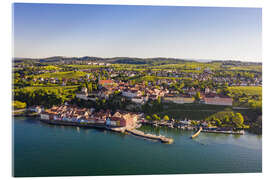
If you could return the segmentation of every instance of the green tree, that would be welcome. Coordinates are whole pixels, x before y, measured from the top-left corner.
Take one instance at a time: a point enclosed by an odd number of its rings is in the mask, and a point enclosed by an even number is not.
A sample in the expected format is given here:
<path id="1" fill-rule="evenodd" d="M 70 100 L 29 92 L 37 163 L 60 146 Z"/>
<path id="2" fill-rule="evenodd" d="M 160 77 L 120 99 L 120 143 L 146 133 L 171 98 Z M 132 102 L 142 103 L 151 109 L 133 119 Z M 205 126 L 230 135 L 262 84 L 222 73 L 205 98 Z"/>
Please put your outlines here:
<path id="1" fill-rule="evenodd" d="M 160 117 L 156 114 L 155 114 L 152 116 L 154 120 L 160 120 Z"/>
<path id="2" fill-rule="evenodd" d="M 200 92 L 198 90 L 194 96 L 196 102 L 197 100 L 197 102 L 200 101 L 201 97 Z"/>
<path id="3" fill-rule="evenodd" d="M 147 115 L 146 118 L 148 120 L 152 120 L 151 116 Z"/>
<path id="4" fill-rule="evenodd" d="M 169 119 L 169 118 L 166 114 L 163 118 L 163 120 L 168 121 Z"/>
<path id="5" fill-rule="evenodd" d="M 233 116 L 233 121 L 237 128 L 242 128 L 243 127 L 244 119 L 241 113 L 236 113 L 234 117 Z"/>
<path id="6" fill-rule="evenodd" d="M 217 118 L 214 119 L 216 123 L 216 125 L 220 127 L 222 124 L 221 120 Z"/>
<path id="7" fill-rule="evenodd" d="M 88 82 L 87 89 L 90 94 L 93 90 L 93 87 L 91 81 L 89 84 Z"/>

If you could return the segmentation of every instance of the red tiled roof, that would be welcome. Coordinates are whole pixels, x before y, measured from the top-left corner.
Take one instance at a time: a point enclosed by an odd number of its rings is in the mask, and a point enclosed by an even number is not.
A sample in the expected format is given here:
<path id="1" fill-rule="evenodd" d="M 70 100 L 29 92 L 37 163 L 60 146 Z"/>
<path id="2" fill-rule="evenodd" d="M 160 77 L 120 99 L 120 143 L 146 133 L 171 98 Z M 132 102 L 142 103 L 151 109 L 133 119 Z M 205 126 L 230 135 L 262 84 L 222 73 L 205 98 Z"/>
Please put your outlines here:
<path id="1" fill-rule="evenodd" d="M 110 84 L 114 82 L 111 80 L 101 80 L 100 79 L 99 84 Z"/>

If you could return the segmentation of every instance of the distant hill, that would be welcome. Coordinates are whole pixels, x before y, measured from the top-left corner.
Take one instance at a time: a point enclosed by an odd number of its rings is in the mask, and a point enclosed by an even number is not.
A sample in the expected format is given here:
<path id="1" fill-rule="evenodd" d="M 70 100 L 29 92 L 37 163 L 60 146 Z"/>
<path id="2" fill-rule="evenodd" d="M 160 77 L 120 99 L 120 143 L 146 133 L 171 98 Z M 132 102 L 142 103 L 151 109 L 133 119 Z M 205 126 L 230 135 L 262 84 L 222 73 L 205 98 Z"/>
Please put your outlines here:
<path id="1" fill-rule="evenodd" d="M 57 56 L 53 56 L 55 57 L 41 58 L 15 58 L 13 59 L 15 63 L 25 62 L 40 63 L 55 63 L 59 62 L 78 61 L 85 61 L 104 62 L 116 64 L 176 64 L 182 62 L 191 62 L 194 60 L 188 60 L 172 58 L 164 58 L 160 57 L 154 58 L 143 58 L 123 57 L 117 57 L 109 58 L 93 57 L 89 56 L 79 57 L 69 57 Z"/>
<path id="2" fill-rule="evenodd" d="M 217 62 L 231 63 L 234 64 L 238 62 L 240 63 L 261 64 L 259 65 L 263 64 L 259 62 L 258 63 L 235 60 L 225 60 L 197 59 L 189 59 L 169 58 L 160 57 L 152 58 L 146 58 L 126 57 L 114 57 L 110 58 L 94 57 L 90 56 L 78 57 L 72 57 L 56 56 L 52 56 L 54 57 L 40 58 L 15 58 L 12 60 L 16 63 L 24 62 L 35 63 L 68 63 L 74 61 L 85 61 L 102 62 L 116 64 L 143 64 L 154 65 L 173 64 L 177 64 L 187 62 L 202 62 L 206 63 Z"/>

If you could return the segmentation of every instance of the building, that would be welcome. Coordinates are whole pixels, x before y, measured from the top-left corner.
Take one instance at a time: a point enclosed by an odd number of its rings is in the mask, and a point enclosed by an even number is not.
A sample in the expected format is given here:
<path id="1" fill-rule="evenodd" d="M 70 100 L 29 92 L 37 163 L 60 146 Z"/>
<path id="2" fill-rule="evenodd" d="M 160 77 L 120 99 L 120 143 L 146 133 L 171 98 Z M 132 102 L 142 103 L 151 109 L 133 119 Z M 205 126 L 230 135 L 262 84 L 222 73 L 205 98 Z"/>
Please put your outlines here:
<path id="1" fill-rule="evenodd" d="M 233 102 L 233 99 L 231 97 L 225 96 L 217 96 L 217 95 L 213 97 L 212 96 L 208 96 L 206 95 L 203 100 L 205 104 L 213 105 L 217 105 L 232 106 Z"/>
<path id="2" fill-rule="evenodd" d="M 113 85 L 114 81 L 113 83 L 113 80 L 99 80 L 99 85 L 103 87 L 105 87 Z"/>
<path id="3" fill-rule="evenodd" d="M 86 87 L 83 87 L 81 90 L 81 92 L 76 93 L 76 98 L 86 100 L 88 100 L 88 92 Z"/>
<path id="4" fill-rule="evenodd" d="M 127 91 L 122 91 L 122 95 L 126 97 L 133 98 L 141 95 L 141 92 L 136 90 L 125 90 Z"/>
<path id="5" fill-rule="evenodd" d="M 170 102 L 178 104 L 193 103 L 194 101 L 193 97 L 191 96 L 173 96 L 167 95 L 169 96 L 166 96 L 162 99 L 166 102 Z"/>

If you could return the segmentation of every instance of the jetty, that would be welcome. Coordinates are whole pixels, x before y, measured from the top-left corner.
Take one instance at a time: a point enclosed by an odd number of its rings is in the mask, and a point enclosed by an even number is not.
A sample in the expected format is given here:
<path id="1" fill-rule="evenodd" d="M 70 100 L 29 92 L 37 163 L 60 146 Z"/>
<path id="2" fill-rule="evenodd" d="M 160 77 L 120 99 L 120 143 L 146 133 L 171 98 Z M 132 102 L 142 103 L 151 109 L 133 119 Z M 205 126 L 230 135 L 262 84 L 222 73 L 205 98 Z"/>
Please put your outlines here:
<path id="1" fill-rule="evenodd" d="M 198 131 L 193 135 L 191 137 L 192 139 L 197 137 L 199 135 L 203 128 L 201 126 Z"/>
<path id="2" fill-rule="evenodd" d="M 202 130 L 202 132 L 209 133 L 215 133 L 228 134 L 243 135 L 245 134 L 243 130 L 239 131 L 227 131 L 213 130 Z"/>
<path id="3" fill-rule="evenodd" d="M 151 134 L 145 134 L 144 132 L 134 129 L 126 129 L 126 131 L 134 135 L 142 137 L 147 139 L 158 140 L 162 142 L 163 143 L 171 144 L 173 143 L 173 139 L 172 138 L 168 138 L 164 136 L 159 135 L 159 136 Z"/>

